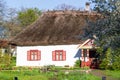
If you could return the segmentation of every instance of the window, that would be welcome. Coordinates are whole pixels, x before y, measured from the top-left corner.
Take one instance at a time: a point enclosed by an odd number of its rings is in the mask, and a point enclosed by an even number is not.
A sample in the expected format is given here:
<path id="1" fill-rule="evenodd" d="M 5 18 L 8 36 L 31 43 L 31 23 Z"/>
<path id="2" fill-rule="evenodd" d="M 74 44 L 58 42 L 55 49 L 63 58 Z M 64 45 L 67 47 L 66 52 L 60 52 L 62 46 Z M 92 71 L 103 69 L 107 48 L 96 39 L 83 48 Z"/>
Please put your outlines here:
<path id="1" fill-rule="evenodd" d="M 27 51 L 27 60 L 30 61 L 37 61 L 41 59 L 41 52 L 38 50 L 31 50 Z"/>
<path id="2" fill-rule="evenodd" d="M 60 50 L 56 50 L 52 52 L 52 60 L 55 61 L 65 61 L 66 59 L 66 51 Z"/>

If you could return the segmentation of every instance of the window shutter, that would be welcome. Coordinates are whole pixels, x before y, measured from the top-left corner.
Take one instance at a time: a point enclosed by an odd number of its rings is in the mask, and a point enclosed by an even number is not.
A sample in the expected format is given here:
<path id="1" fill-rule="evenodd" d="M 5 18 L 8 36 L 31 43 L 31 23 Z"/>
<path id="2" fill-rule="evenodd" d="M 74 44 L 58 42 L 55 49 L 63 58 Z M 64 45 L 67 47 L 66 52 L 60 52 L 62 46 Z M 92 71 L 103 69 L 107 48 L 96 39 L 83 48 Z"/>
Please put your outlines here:
<path id="1" fill-rule="evenodd" d="M 63 51 L 63 61 L 67 60 L 66 59 L 66 51 Z"/>
<path id="2" fill-rule="evenodd" d="M 37 59 L 37 60 L 41 60 L 41 51 L 38 50 Z"/>
<path id="3" fill-rule="evenodd" d="M 56 57 L 55 52 L 55 51 L 52 51 L 52 60 L 55 61 L 55 55 Z"/>
<path id="4" fill-rule="evenodd" d="M 30 51 L 27 51 L 27 60 L 30 61 Z"/>

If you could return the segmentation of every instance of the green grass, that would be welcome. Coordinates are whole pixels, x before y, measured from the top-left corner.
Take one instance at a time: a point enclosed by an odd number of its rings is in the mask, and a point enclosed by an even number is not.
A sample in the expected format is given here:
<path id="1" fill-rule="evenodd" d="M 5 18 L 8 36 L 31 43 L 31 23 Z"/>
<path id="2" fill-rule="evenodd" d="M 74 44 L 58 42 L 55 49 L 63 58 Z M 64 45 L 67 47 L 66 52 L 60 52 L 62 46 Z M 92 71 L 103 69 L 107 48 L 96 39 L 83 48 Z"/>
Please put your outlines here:
<path id="1" fill-rule="evenodd" d="M 1 71 L 0 74 L 0 80 L 14 80 L 14 77 L 18 77 L 19 79 L 20 80 L 48 80 L 46 77 L 46 75 L 40 73 L 36 70 L 37 71 L 33 70 L 31 71 L 29 70 L 25 71 L 21 71 L 17 70 L 19 71 Z"/>
<path id="2" fill-rule="evenodd" d="M 38 71 L 38 69 L 33 69 L 35 70 L 21 70 L 9 71 L 11 70 L 5 71 L 0 71 L 0 80 L 14 80 L 14 77 L 18 77 L 18 80 L 100 80 L 100 78 L 96 77 L 91 74 L 87 74 L 82 72 L 83 73 L 79 72 L 74 71 L 76 72 L 69 72 L 67 75 L 66 73 L 62 71 L 58 71 L 57 73 L 53 72 L 49 72 L 43 73 Z"/>
<path id="3" fill-rule="evenodd" d="M 82 72 L 82 73 L 78 71 L 79 72 L 71 72 L 68 74 L 66 74 L 62 72 L 58 74 L 57 79 L 58 80 L 99 80 L 101 79 L 91 74 L 87 74 Z"/>
<path id="4" fill-rule="evenodd" d="M 111 70 L 106 70 L 105 73 L 106 75 L 111 76 L 115 78 L 119 78 L 120 80 L 120 70 L 115 71 L 117 70 L 109 71 Z"/>

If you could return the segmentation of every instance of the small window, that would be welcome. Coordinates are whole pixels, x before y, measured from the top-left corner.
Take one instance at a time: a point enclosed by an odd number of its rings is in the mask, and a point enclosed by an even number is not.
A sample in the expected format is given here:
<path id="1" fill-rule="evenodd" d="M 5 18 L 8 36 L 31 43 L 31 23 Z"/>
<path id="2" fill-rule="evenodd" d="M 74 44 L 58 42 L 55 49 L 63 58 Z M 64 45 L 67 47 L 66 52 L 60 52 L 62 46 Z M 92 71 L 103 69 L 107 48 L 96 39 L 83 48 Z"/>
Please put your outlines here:
<path id="1" fill-rule="evenodd" d="M 52 57 L 53 61 L 65 61 L 66 59 L 66 51 L 60 50 L 56 50 L 52 52 Z"/>
<path id="2" fill-rule="evenodd" d="M 41 52 L 38 50 L 31 50 L 27 51 L 27 60 L 30 61 L 39 61 L 41 58 Z"/>

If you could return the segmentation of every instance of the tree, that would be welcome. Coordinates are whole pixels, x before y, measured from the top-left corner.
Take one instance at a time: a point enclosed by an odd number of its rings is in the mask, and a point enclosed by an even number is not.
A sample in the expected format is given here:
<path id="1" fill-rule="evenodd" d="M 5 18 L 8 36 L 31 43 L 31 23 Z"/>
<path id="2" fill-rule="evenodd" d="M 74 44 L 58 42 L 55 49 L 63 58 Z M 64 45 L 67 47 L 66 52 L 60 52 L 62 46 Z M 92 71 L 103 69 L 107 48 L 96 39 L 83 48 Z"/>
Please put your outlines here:
<path id="1" fill-rule="evenodd" d="M 108 59 L 107 55 L 108 51 L 110 51 L 109 49 L 111 49 L 110 56 L 111 55 L 112 55 L 111 57 L 109 56 L 112 60 L 113 65 L 115 61 L 116 63 L 116 60 L 113 60 L 116 58 L 113 56 L 117 55 L 118 56 L 117 52 L 115 52 L 119 49 L 120 49 L 120 23 L 119 25 L 120 21 L 120 1 L 118 0 L 91 0 L 95 5 L 95 6 L 94 10 L 101 14 L 101 18 L 95 22 L 92 22 L 88 21 L 88 26 L 86 27 L 84 32 L 85 32 L 83 36 L 89 38 L 95 38 L 96 42 L 96 46 L 97 45 L 104 50 L 102 51 L 103 55 L 100 57 L 107 56 L 102 60 L 106 60 L 102 62 L 107 62 L 107 65 L 111 63 L 112 62 L 107 61 Z"/>
<path id="2" fill-rule="evenodd" d="M 3 38 L 4 37 L 4 33 L 5 29 L 4 29 L 3 25 L 5 14 L 5 10 L 6 10 L 5 6 L 5 2 L 2 0 L 0 0 L 0 38 Z"/>
<path id="3" fill-rule="evenodd" d="M 29 25 L 33 23 L 41 14 L 41 12 L 36 8 L 32 9 L 29 9 L 23 10 L 18 13 L 18 20 L 20 23 L 22 27 L 28 26 Z"/>
<path id="4" fill-rule="evenodd" d="M 0 0 L 0 26 L 2 24 L 5 13 L 5 2 L 2 0 Z"/>
<path id="5" fill-rule="evenodd" d="M 88 22 L 89 26 L 88 24 L 87 28 L 85 28 L 85 31 L 84 36 L 87 37 L 93 37 L 93 35 L 96 35 L 97 37 L 97 41 L 100 41 L 99 44 L 100 42 L 99 47 L 100 45 L 105 48 L 110 47 L 113 49 L 120 48 L 120 45 L 118 45 L 120 42 L 119 43 L 120 37 L 120 27 L 119 29 L 120 25 L 119 23 L 120 21 L 120 11 L 119 9 L 120 1 L 114 0 L 93 0 L 91 1 L 95 2 L 96 6 L 94 10 L 95 10 L 101 13 L 102 17 L 102 18 L 98 20 L 94 23 L 95 22 Z M 107 7 L 103 7 L 105 6 L 107 5 Z M 119 2 L 119 6 L 118 4 Z M 104 4 L 101 4 L 102 3 Z"/>
<path id="6" fill-rule="evenodd" d="M 7 19 L 4 23 L 4 26 L 6 31 L 5 35 L 6 33 L 6 38 L 9 39 L 13 37 L 18 33 L 22 30 L 21 29 L 20 25 L 17 20 L 17 16 L 16 18 L 17 14 L 17 11 L 13 8 L 9 8 L 7 11 Z"/>
<path id="7" fill-rule="evenodd" d="M 28 9 L 21 11 L 17 12 L 19 11 L 17 11 L 13 8 L 9 8 L 8 10 L 7 8 L 7 13 L 6 20 L 4 22 L 3 27 L 4 25 L 4 30 L 2 30 L 4 34 L 1 34 L 2 37 L 8 39 L 8 40 L 12 38 L 21 31 L 27 26 L 29 25 L 37 19 L 41 13 L 37 8 L 32 9 Z"/>

